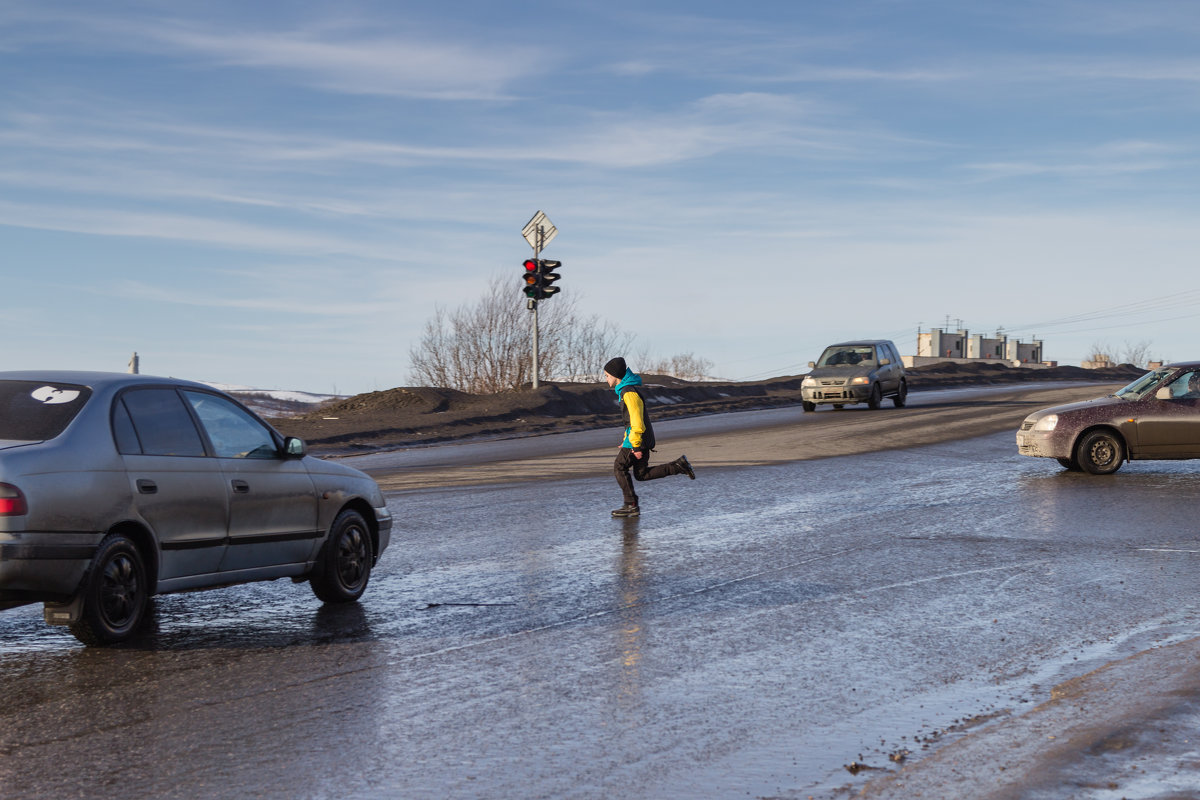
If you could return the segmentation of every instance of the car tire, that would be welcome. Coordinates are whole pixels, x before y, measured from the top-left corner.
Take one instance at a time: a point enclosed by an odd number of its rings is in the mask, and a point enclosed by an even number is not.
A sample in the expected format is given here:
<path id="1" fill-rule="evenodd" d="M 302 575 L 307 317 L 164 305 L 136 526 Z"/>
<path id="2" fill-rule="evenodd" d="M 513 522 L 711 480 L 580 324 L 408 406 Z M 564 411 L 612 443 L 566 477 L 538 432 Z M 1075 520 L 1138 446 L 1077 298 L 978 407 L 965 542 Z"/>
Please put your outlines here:
<path id="1" fill-rule="evenodd" d="M 1071 458 L 1058 458 L 1057 461 L 1063 468 L 1069 471 L 1080 472 L 1081 468 L 1078 462 Z"/>
<path id="2" fill-rule="evenodd" d="M 1124 445 L 1118 436 L 1110 431 L 1098 430 L 1086 434 L 1078 443 L 1075 453 L 1075 459 L 1083 471 L 1095 475 L 1112 474 L 1120 468 L 1124 460 Z"/>
<path id="3" fill-rule="evenodd" d="M 872 410 L 876 410 L 880 408 L 882 397 L 882 392 L 878 383 L 872 385 L 867 402 L 868 407 Z"/>
<path id="4" fill-rule="evenodd" d="M 802 401 L 802 407 L 804 412 L 813 412 L 816 408 L 816 404 L 812 402 L 806 401 Z"/>
<path id="5" fill-rule="evenodd" d="M 906 405 L 907 389 L 906 381 L 901 380 L 897 393 L 892 399 L 895 408 L 902 408 Z"/>
<path id="6" fill-rule="evenodd" d="M 325 603 L 347 603 L 357 601 L 368 584 L 373 557 L 370 529 L 362 515 L 356 511 L 347 509 L 338 514 L 331 526 L 329 535 L 319 557 L 316 568 L 310 577 L 310 585 L 315 595 Z"/>
<path id="7" fill-rule="evenodd" d="M 105 538 L 98 548 L 83 584 L 83 602 L 79 621 L 68 626 L 71 632 L 82 644 L 93 646 L 112 644 L 125 640 L 137 631 L 145 618 L 148 600 L 148 588 L 147 575 L 141 554 L 134 542 L 122 534 L 112 534 Z"/>
<path id="8" fill-rule="evenodd" d="M 831 406 L 836 410 L 841 410 L 844 406 L 844 404 L 836 404 L 836 403 Z"/>

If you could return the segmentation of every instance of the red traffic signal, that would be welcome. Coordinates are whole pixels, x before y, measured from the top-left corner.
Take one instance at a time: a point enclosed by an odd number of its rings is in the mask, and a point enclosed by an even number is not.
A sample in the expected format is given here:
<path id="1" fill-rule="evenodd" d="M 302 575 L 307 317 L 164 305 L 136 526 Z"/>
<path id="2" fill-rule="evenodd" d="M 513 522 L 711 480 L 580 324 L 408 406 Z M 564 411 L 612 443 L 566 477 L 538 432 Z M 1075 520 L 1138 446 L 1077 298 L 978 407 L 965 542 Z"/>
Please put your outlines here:
<path id="1" fill-rule="evenodd" d="M 526 259 L 523 264 L 523 273 L 522 280 L 525 285 L 523 290 L 525 295 L 532 299 L 538 299 L 540 292 L 538 262 L 533 259 Z"/>

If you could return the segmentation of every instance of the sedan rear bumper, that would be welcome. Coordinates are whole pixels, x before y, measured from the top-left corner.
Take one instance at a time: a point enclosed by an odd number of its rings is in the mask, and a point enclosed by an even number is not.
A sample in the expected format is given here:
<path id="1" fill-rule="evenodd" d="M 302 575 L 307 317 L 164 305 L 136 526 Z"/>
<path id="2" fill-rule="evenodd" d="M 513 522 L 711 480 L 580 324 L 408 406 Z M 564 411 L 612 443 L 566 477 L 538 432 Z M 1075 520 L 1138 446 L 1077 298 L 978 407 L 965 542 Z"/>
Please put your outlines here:
<path id="1" fill-rule="evenodd" d="M 24 532 L 0 534 L 0 601 L 28 601 L 69 597 L 76 592 L 91 561 L 101 537 L 97 534 L 86 533 L 78 534 Z"/>

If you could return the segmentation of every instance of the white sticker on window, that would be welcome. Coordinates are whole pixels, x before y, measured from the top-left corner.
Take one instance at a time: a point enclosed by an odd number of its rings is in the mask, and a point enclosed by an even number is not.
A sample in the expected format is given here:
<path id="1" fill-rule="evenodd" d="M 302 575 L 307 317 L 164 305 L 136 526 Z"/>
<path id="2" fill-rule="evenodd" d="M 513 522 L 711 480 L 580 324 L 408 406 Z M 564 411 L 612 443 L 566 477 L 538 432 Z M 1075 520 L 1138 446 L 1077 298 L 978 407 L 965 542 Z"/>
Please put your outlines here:
<path id="1" fill-rule="evenodd" d="M 44 404 L 65 404 L 70 403 L 78 399 L 80 395 L 79 390 L 61 389 L 50 386 L 44 386 L 34 390 L 31 394 L 32 398 Z"/>

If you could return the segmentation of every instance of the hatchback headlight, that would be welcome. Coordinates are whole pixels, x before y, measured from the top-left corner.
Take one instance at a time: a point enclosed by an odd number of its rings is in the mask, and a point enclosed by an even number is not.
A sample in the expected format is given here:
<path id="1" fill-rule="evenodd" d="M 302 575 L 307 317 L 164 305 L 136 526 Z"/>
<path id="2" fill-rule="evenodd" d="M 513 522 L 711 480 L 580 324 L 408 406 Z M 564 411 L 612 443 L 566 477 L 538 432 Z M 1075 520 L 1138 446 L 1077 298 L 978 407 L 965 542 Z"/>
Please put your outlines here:
<path id="1" fill-rule="evenodd" d="M 853 385 L 864 385 L 869 383 L 870 379 L 867 377 L 855 377 L 849 382 Z"/>
<path id="2" fill-rule="evenodd" d="M 808 387 L 815 386 L 819 385 L 817 379 L 810 376 L 805 376 L 802 381 L 802 387 Z"/>
<path id="3" fill-rule="evenodd" d="M 1036 421 L 1032 428 L 1033 430 L 1049 432 L 1055 430 L 1059 417 L 1055 414 L 1050 414 L 1042 417 Z"/>

